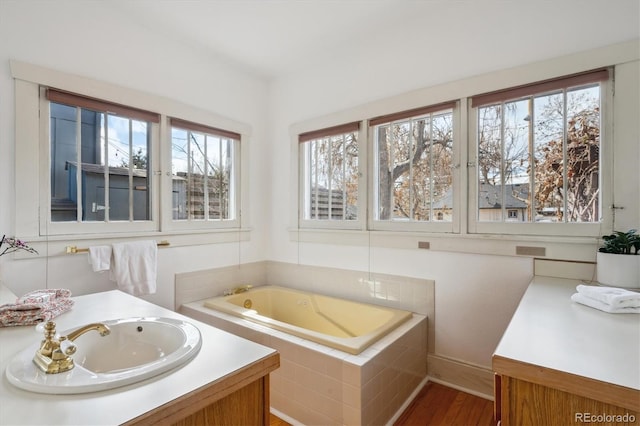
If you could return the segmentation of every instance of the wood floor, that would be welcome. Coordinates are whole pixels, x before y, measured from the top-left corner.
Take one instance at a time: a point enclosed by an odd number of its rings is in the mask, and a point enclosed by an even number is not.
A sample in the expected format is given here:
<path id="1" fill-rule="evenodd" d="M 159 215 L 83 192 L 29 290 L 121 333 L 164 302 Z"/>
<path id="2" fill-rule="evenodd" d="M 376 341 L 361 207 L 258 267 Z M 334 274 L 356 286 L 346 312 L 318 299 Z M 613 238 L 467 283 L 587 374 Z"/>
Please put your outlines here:
<path id="1" fill-rule="evenodd" d="M 438 384 L 429 381 L 393 426 L 433 426 L 437 425 L 448 426 L 470 426 L 474 425 L 485 426 L 493 426 L 493 402 L 485 399 Z M 271 417 L 270 426 L 291 426 L 272 414 Z"/>
<path id="2" fill-rule="evenodd" d="M 393 426 L 433 425 L 454 426 L 469 426 L 474 425 L 487 426 L 494 425 L 493 416 L 493 402 L 488 400 L 432 382 L 428 382 L 418 395 Z"/>

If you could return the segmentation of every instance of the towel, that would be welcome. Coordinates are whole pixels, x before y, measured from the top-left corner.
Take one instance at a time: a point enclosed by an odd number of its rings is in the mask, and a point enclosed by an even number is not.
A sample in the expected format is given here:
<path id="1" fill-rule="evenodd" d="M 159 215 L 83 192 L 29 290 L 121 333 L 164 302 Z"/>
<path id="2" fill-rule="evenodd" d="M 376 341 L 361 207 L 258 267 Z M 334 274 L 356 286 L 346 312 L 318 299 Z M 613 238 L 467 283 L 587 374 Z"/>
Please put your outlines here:
<path id="1" fill-rule="evenodd" d="M 118 243 L 112 245 L 113 253 L 113 260 L 111 264 L 111 279 L 116 282 L 119 289 L 136 296 L 156 293 L 157 261 L 157 243 L 154 241 L 137 241 L 128 243 Z"/>
<path id="2" fill-rule="evenodd" d="M 576 288 L 579 293 L 591 298 L 612 306 L 614 308 L 640 307 L 640 293 L 635 292 L 619 288 L 584 285 L 578 285 Z"/>
<path id="3" fill-rule="evenodd" d="M 71 292 L 66 289 L 47 289 L 43 290 L 37 290 L 26 294 L 20 298 L 14 303 L 5 304 L 0 306 L 0 327 L 18 326 L 25 325 L 35 325 L 41 322 L 48 321 L 71 309 L 74 303 L 70 298 Z"/>
<path id="4" fill-rule="evenodd" d="M 111 266 L 112 246 L 94 246 L 89 248 L 89 262 L 92 266 L 94 272 L 101 272 L 110 270 Z"/>
<path id="5" fill-rule="evenodd" d="M 578 303 L 600 310 L 609 313 L 640 313 L 640 307 L 615 307 L 611 305 L 595 299 L 593 299 L 581 293 L 576 293 L 571 296 L 571 300 Z"/>

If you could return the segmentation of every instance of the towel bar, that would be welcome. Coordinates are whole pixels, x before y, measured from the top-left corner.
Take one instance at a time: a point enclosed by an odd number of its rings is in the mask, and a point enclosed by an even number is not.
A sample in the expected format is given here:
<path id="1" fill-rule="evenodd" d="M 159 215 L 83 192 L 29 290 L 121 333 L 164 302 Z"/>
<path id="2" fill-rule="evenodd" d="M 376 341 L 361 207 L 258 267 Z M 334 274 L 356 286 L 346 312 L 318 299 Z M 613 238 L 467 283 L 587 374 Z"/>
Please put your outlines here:
<path id="1" fill-rule="evenodd" d="M 66 249 L 66 254 L 73 254 L 87 252 L 90 250 L 87 248 L 79 248 L 76 246 L 67 246 Z M 164 240 L 157 243 L 158 248 L 159 247 L 165 247 L 170 245 L 169 241 Z"/>

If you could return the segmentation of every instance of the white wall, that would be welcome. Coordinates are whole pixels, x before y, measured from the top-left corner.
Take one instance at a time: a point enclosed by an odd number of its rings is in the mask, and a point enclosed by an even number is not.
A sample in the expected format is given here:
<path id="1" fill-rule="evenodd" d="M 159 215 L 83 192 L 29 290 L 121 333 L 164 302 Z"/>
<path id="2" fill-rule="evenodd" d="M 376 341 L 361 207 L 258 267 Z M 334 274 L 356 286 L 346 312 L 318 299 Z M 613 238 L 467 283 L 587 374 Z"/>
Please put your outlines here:
<path id="1" fill-rule="evenodd" d="M 268 194 L 265 189 L 266 164 L 261 160 L 265 155 L 267 121 L 264 115 L 267 103 L 268 87 L 266 81 L 243 68 L 207 52 L 165 37 L 157 30 L 146 28 L 140 18 L 133 19 L 104 2 L 1 1 L 0 6 L 0 133 L 0 233 L 15 234 L 12 204 L 15 197 L 14 165 L 15 143 L 14 116 L 14 88 L 8 60 L 16 60 L 94 79 L 172 99 L 248 125 L 251 129 L 249 171 L 251 210 L 251 238 L 248 242 L 159 249 L 158 293 L 147 298 L 172 309 L 174 273 L 262 260 L 265 250 L 264 227 L 266 223 L 263 212 Z M 15 260 L 10 256 L 0 257 L 0 279 L 17 294 L 41 287 L 68 287 L 76 295 L 114 288 L 106 274 L 100 275 L 91 272 L 85 254 Z"/>

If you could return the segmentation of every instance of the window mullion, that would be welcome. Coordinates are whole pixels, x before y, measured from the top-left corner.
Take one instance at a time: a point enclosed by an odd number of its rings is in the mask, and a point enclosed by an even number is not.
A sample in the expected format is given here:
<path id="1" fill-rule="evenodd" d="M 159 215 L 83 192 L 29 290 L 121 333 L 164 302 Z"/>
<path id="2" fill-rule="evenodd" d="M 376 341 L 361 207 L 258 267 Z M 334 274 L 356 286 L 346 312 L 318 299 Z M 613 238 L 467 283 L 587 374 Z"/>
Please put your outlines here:
<path id="1" fill-rule="evenodd" d="M 105 183 L 104 196 L 104 221 L 109 223 L 110 217 L 110 198 L 109 189 L 110 185 L 109 164 L 109 113 L 103 113 L 104 121 L 105 147 L 104 174 Z"/>
<path id="2" fill-rule="evenodd" d="M 507 104 L 503 103 L 500 112 L 501 116 L 500 121 L 500 145 L 501 143 L 500 152 L 501 152 L 500 159 L 500 183 L 501 181 L 500 195 L 501 199 L 500 200 L 501 209 L 500 214 L 500 222 L 505 222 L 505 199 L 506 189 L 505 170 L 506 166 L 505 157 L 505 128 L 504 130 L 505 122 L 505 115 L 506 105 Z"/>
<path id="3" fill-rule="evenodd" d="M 81 139 L 82 119 L 81 108 L 76 107 L 76 161 L 77 165 L 76 170 L 76 206 L 77 204 L 76 213 L 76 219 L 78 222 L 82 222 L 83 211 L 82 206 L 83 202 L 82 195 L 82 166 L 81 145 L 82 147 Z"/>
<path id="4" fill-rule="evenodd" d="M 535 200 L 536 184 L 535 175 L 536 171 L 535 150 L 534 125 L 535 121 L 534 97 L 531 96 L 528 103 L 529 107 L 528 113 L 530 118 L 528 123 L 529 143 L 529 162 L 530 166 L 529 177 L 529 192 L 528 197 L 529 201 L 528 216 L 526 222 L 535 222 L 534 212 L 535 210 Z"/>
<path id="5" fill-rule="evenodd" d="M 328 219 L 330 220 L 332 219 L 333 195 L 333 150 L 333 146 L 331 137 L 326 138 L 328 149 L 328 177 L 327 175 L 328 183 Z"/>
<path id="6" fill-rule="evenodd" d="M 567 93 L 566 89 L 562 89 L 563 99 L 563 115 L 562 119 L 563 125 L 562 157 L 562 165 L 563 163 L 562 172 L 562 188 L 563 192 L 562 197 L 563 201 L 562 206 L 563 209 L 562 222 L 567 224 L 567 216 L 569 212 L 568 207 L 568 186 L 567 171 L 568 161 L 567 154 L 568 136 L 567 113 Z"/>
<path id="7" fill-rule="evenodd" d="M 346 147 L 346 136 L 344 133 L 341 138 L 342 140 L 341 146 L 342 150 L 342 156 L 343 160 L 342 165 L 342 194 L 343 192 L 342 201 L 342 218 L 343 220 L 347 219 L 347 188 L 346 184 L 347 180 L 346 171 L 347 156 Z"/>
<path id="8" fill-rule="evenodd" d="M 134 193 L 133 166 L 133 129 L 132 120 L 130 119 L 128 120 L 129 128 L 129 139 L 128 144 L 129 154 L 128 169 L 129 191 L 128 197 L 129 199 L 129 220 L 132 221 L 134 220 Z"/>
<path id="9" fill-rule="evenodd" d="M 193 175 L 193 150 L 191 146 L 192 142 L 192 132 L 187 130 L 187 197 L 187 220 L 192 222 L 194 218 L 193 209 L 193 192 L 194 188 Z"/>
<path id="10" fill-rule="evenodd" d="M 419 138 L 415 137 L 414 131 L 416 127 L 416 122 L 415 118 L 410 120 L 409 137 L 409 148 L 408 152 L 409 170 L 409 221 L 413 221 L 415 212 L 414 209 L 414 177 L 413 162 L 413 158 L 415 154 L 414 149 L 417 150 L 419 145 L 417 143 Z"/>
<path id="11" fill-rule="evenodd" d="M 209 201 L 209 172 L 210 164 L 208 156 L 208 136 L 204 133 L 203 161 L 204 165 L 203 176 L 203 218 L 205 222 L 210 219 L 209 214 Z"/>
<path id="12" fill-rule="evenodd" d="M 433 139 L 434 135 L 433 128 L 433 114 L 429 114 L 429 134 L 428 132 L 429 147 L 428 154 L 429 168 L 429 222 L 432 222 L 434 217 L 433 206 L 433 196 L 435 188 L 434 181 L 434 174 L 433 151 L 433 147 L 434 143 Z"/>
<path id="13" fill-rule="evenodd" d="M 315 201 L 313 218 L 318 219 L 319 217 L 319 190 L 318 183 L 319 185 L 318 175 L 319 171 L 318 168 L 319 146 L 318 141 L 313 141 L 313 153 L 314 159 L 313 164 L 315 164 L 315 169 L 313 175 L 313 189 L 315 193 Z"/>

